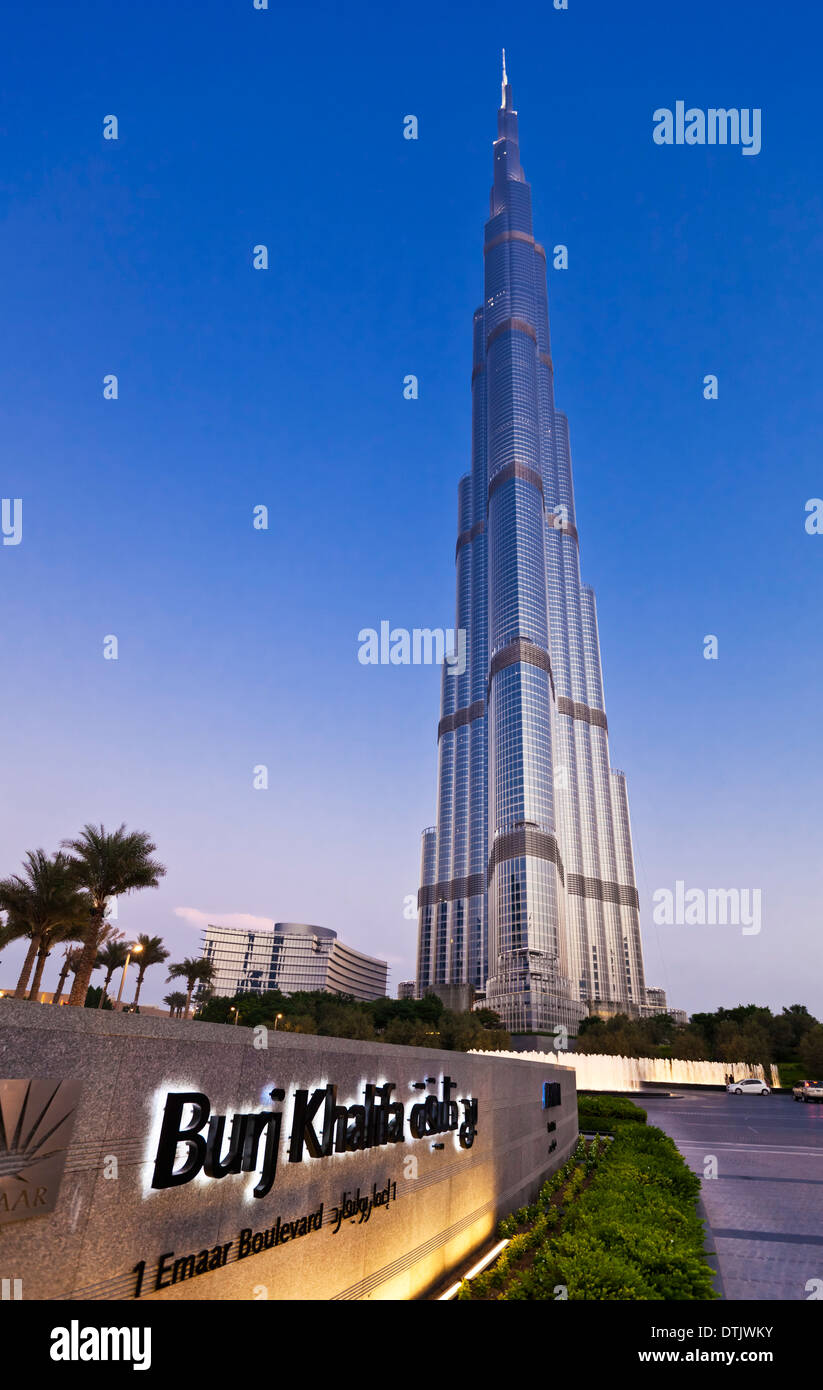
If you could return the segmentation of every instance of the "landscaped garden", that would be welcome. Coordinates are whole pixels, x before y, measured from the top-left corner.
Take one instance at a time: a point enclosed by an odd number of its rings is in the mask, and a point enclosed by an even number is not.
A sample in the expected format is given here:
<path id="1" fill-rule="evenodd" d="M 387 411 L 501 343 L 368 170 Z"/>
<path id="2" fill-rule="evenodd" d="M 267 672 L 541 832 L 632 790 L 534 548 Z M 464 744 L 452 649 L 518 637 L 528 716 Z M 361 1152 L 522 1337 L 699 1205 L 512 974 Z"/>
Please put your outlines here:
<path id="1" fill-rule="evenodd" d="M 703 1248 L 704 1228 L 695 1208 L 701 1184 L 666 1133 L 646 1124 L 646 1113 L 630 1101 L 608 1096 L 579 1096 L 580 1138 L 567 1163 L 543 1185 L 535 1202 L 501 1221 L 498 1235 L 508 1243 L 492 1265 L 470 1281 L 464 1280 L 457 1297 L 463 1300 L 710 1300 L 716 1297 Z"/>

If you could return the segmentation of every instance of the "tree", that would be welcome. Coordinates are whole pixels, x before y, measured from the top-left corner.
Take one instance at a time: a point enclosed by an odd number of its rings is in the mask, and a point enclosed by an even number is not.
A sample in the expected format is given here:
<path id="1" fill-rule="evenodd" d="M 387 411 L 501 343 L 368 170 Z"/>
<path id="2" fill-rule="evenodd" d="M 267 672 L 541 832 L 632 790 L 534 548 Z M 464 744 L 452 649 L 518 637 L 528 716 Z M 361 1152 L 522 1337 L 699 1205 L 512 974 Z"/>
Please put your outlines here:
<path id="1" fill-rule="evenodd" d="M 91 1009 L 101 1009 L 112 1011 L 113 1009 L 112 1001 L 105 992 L 102 987 L 90 986 L 87 992 L 85 1003 L 85 1007 Z"/>
<path id="2" fill-rule="evenodd" d="M 511 1037 L 508 1031 L 504 1029 L 484 1028 L 479 1039 L 474 1045 L 477 1050 L 484 1051 L 507 1051 L 511 1049 Z"/>
<path id="3" fill-rule="evenodd" d="M 388 1023 L 382 1035 L 382 1042 L 409 1046 L 430 1046 L 432 1041 L 431 1032 L 431 1027 L 420 1020 L 415 1020 L 410 1018 L 396 1017 Z"/>
<path id="4" fill-rule="evenodd" d="M 243 1026 L 252 1027 L 261 1024 L 273 1027 L 277 1014 L 282 1015 L 278 1027 L 286 1027 L 284 1016 L 287 1012 L 292 1019 L 300 1015 L 309 1015 L 312 1026 L 314 1022 L 314 1009 L 305 1005 L 305 1001 L 315 999 L 313 995 L 296 993 L 288 998 L 278 991 L 274 990 L 259 994 L 248 992 L 237 993 L 233 997 L 223 996 L 213 996 L 198 1009 L 198 1018 L 202 1021 L 234 1024 L 234 1008 L 240 1008 Z M 306 1031 L 315 1032 L 313 1026 Z"/>
<path id="5" fill-rule="evenodd" d="M 32 944 L 28 924 L 9 910 L 5 923 L 0 929 L 0 948 L 21 939 L 29 939 L 30 943 L 27 952 L 27 956 L 19 978 L 15 997 L 23 997 L 31 971 L 31 967 L 35 957 L 37 948 L 36 941 Z M 19 991 L 22 983 L 22 992 Z"/>
<path id="6" fill-rule="evenodd" d="M 786 1062 L 793 1060 L 797 1056 L 799 1047 L 803 1038 L 817 1021 L 804 1006 L 796 1004 L 782 1009 L 781 1014 L 774 1018 L 769 1028 L 775 1060 Z"/>
<path id="7" fill-rule="evenodd" d="M 76 971 L 79 965 L 82 953 L 82 949 L 79 946 L 72 949 L 66 949 L 56 992 L 53 996 L 53 1003 L 58 1004 L 64 987 L 65 981 L 69 973 Z"/>
<path id="8" fill-rule="evenodd" d="M 139 964 L 135 993 L 132 1008 L 137 1006 L 146 970 L 154 964 L 161 964 L 168 959 L 170 952 L 164 948 L 162 939 L 158 936 L 149 936 L 145 934 L 140 934 L 137 939 L 137 944 L 142 945 L 142 950 L 137 956 Z"/>
<path id="9" fill-rule="evenodd" d="M 129 952 L 129 945 L 123 940 L 110 938 L 99 952 L 96 958 L 96 966 L 105 969 L 106 973 L 99 1000 L 98 1008 L 102 1008 L 104 999 L 106 998 L 111 978 L 115 971 L 125 965 Z"/>
<path id="10" fill-rule="evenodd" d="M 189 1017 L 191 998 L 195 985 L 200 984 L 207 986 L 211 984 L 215 971 L 214 963 L 203 958 L 187 958 L 181 962 L 171 965 L 167 980 L 185 978 L 187 985 L 187 994 L 185 1002 L 185 1018 Z"/>
<path id="11" fill-rule="evenodd" d="M 365 1008 L 356 1006 L 349 1002 L 339 1004 L 321 1007 L 317 1032 L 322 1035 L 364 1040 L 374 1039 L 375 1033 L 371 1017 Z M 335 996 L 329 995 L 330 1001 Z"/>
<path id="12" fill-rule="evenodd" d="M 79 930 L 85 905 L 85 899 L 74 877 L 68 857 L 60 852 L 50 856 L 41 848 L 24 855 L 22 872 L 0 881 L 0 908 L 6 910 L 15 933 L 28 938 L 30 943 L 15 992 L 17 998 L 24 997 L 35 960 L 38 964 L 29 998 L 36 998 L 46 959 L 56 941 Z"/>
<path id="13" fill-rule="evenodd" d="M 741 1062 L 766 1066 L 771 1063 L 771 1049 L 768 1032 L 756 1021 L 746 1021 L 741 1025 L 730 1019 L 726 1019 L 718 1025 L 716 1032 L 715 1047 L 715 1059 L 720 1061 Z"/>
<path id="14" fill-rule="evenodd" d="M 183 992 L 174 991 L 165 996 L 163 1002 L 169 1006 L 169 1013 L 171 1017 L 178 1017 L 186 1005 L 186 996 Z"/>
<path id="15" fill-rule="evenodd" d="M 678 1028 L 670 1050 L 672 1056 L 682 1060 L 709 1060 L 707 1048 L 700 1032 L 689 1027 Z"/>
<path id="16" fill-rule="evenodd" d="M 485 1030 L 474 1014 L 456 1012 L 444 1009 L 439 1022 L 439 1041 L 435 1044 L 446 1050 L 455 1051 L 467 1051 L 479 1045 L 480 1038 Z"/>
<path id="17" fill-rule="evenodd" d="M 486 1007 L 482 1007 L 473 1011 L 475 1016 L 484 1028 L 495 1029 L 500 1029 L 502 1026 L 502 1021 L 500 1015 L 492 1009 Z"/>
<path id="18" fill-rule="evenodd" d="M 26 993 L 39 946 L 39 933 L 31 931 L 29 922 L 9 911 L 9 925 L 16 938 L 25 937 L 29 942 L 23 965 L 20 972 L 14 994 L 14 998 L 24 998 Z M 0 884 L 0 894 L 4 889 Z"/>
<path id="19" fill-rule="evenodd" d="M 210 983 L 202 983 L 196 987 L 194 995 L 194 1010 L 196 1014 L 201 1013 L 202 1009 L 210 1002 L 214 995 L 214 991 Z"/>
<path id="20" fill-rule="evenodd" d="M 422 1000 L 416 1001 L 419 1016 L 425 1021 L 430 1022 L 436 1027 L 445 1009 L 443 1002 L 437 995 L 428 992 Z"/>
<path id="21" fill-rule="evenodd" d="M 799 1054 L 808 1079 L 814 1079 L 823 1078 L 823 1025 L 818 1023 L 806 1030 L 799 1046 Z"/>
<path id="22" fill-rule="evenodd" d="M 73 918 L 68 918 L 64 924 L 44 929 L 40 939 L 36 960 L 34 977 L 28 996 L 30 1000 L 36 999 L 41 986 L 42 977 L 47 959 L 56 945 L 64 941 L 76 941 L 80 938 L 86 918 L 85 907 L 81 914 Z"/>
<path id="23" fill-rule="evenodd" d="M 607 1020 L 593 1016 L 581 1021 L 574 1050 L 583 1054 L 599 1054 L 632 1057 L 648 1055 L 655 1050 L 644 1035 L 640 1022 L 631 1019 L 625 1014 L 617 1014 Z"/>
<path id="24" fill-rule="evenodd" d="M 90 904 L 88 919 L 84 932 L 81 960 L 73 984 L 70 1002 L 74 1007 L 83 1005 L 97 954 L 104 939 L 105 916 L 109 900 L 146 887 L 157 887 L 167 869 L 152 857 L 157 847 L 146 833 L 141 831 L 128 832 L 124 823 L 113 833 L 106 832 L 103 825 L 86 824 L 78 838 L 62 842 L 63 846 L 72 852 L 72 874 L 77 885 L 87 892 Z"/>
<path id="25" fill-rule="evenodd" d="M 284 1031 L 311 1035 L 316 1033 L 315 1020 L 311 1014 L 295 1014 L 288 1018 L 284 1018 L 279 1026 Z M 270 1021 L 268 1026 L 274 1030 L 276 1018 Z M 241 1022 L 246 1023 L 246 1019 L 242 1017 Z"/>

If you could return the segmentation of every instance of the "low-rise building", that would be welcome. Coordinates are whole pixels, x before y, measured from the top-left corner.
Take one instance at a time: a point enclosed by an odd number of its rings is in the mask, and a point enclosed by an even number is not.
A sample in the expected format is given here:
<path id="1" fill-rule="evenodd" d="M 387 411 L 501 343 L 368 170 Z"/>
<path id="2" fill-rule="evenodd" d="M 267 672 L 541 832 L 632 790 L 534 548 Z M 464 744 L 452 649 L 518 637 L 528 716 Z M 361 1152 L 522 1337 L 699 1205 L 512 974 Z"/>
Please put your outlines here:
<path id="1" fill-rule="evenodd" d="M 215 965 L 215 973 L 211 988 L 214 994 L 223 996 L 279 990 L 284 994 L 320 990 L 365 1000 L 384 997 L 387 993 L 388 963 L 353 949 L 341 941 L 333 930 L 311 924 L 278 922 L 272 928 L 237 929 L 210 923 L 204 931 L 203 956 Z"/>
<path id="2" fill-rule="evenodd" d="M 646 987 L 646 1003 L 641 1012 L 641 1017 L 648 1017 L 666 1014 L 675 1024 L 684 1025 L 688 1023 L 688 1015 L 686 1011 L 668 1006 L 667 1001 L 666 991 L 659 987 Z"/>

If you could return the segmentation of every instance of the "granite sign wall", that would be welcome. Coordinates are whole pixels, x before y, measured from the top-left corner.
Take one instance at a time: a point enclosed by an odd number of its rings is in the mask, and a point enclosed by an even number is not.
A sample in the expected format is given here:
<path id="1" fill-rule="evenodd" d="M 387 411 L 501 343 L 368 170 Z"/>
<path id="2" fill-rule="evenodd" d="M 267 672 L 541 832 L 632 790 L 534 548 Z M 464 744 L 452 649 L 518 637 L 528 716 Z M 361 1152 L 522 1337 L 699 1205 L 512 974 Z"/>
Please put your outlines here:
<path id="1" fill-rule="evenodd" d="M 0 1219 L 8 1221 L 0 1242 L 0 1275 L 22 1280 L 24 1299 L 405 1299 L 426 1293 L 492 1237 L 498 1217 L 531 1199 L 542 1180 L 565 1160 L 577 1137 L 574 1071 L 533 1062 L 308 1036 L 66 1008 L 2 999 L 0 1007 Z M 50 1165 L 48 1182 L 38 1181 L 38 1164 Z"/>

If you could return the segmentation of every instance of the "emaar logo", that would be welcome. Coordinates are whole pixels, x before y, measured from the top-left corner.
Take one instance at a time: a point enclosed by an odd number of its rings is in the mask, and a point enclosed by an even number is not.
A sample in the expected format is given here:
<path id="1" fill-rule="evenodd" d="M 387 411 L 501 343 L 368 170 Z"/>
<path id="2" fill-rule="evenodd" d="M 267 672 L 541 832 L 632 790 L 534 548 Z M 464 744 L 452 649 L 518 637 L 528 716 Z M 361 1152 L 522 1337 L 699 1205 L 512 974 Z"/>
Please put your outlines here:
<path id="1" fill-rule="evenodd" d="M 699 108 L 685 108 L 685 101 L 676 101 L 674 111 L 668 108 L 658 108 L 653 114 L 653 141 L 660 145 L 736 145 L 741 147 L 743 155 L 757 155 L 761 148 L 761 108 L 710 108 L 705 111 Z"/>
<path id="2" fill-rule="evenodd" d="M 82 1086 L 80 1082 L 39 1079 L 2 1079 L 0 1083 L 0 1224 L 48 1214 L 54 1211 L 65 1166 Z"/>

